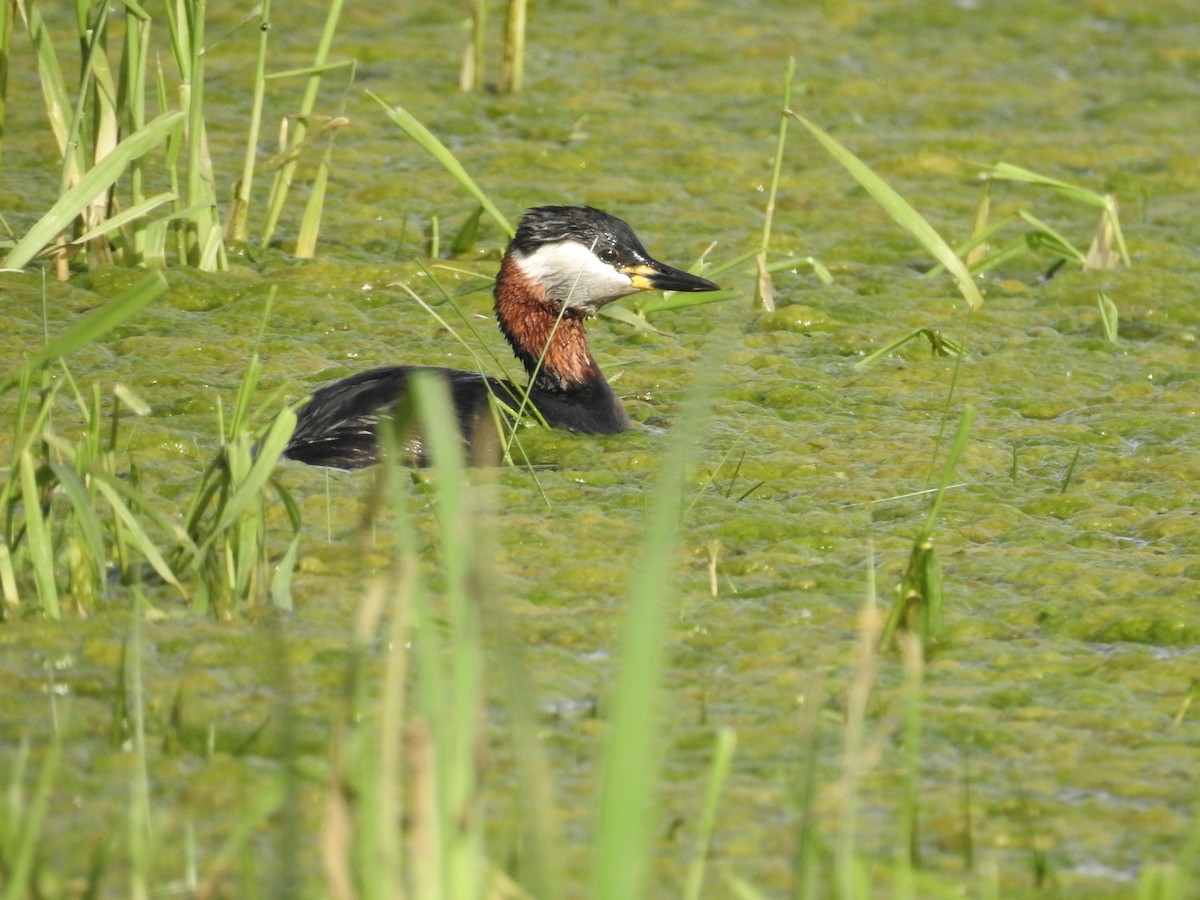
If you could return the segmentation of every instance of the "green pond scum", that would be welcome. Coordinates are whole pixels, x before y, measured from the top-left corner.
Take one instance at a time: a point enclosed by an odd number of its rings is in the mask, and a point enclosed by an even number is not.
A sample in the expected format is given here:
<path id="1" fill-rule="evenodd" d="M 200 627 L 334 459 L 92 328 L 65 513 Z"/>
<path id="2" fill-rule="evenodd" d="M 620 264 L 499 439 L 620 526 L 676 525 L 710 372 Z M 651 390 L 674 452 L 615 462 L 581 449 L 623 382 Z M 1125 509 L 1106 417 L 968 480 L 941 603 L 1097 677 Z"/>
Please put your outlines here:
<path id="1" fill-rule="evenodd" d="M 72 494 L 18 478 L 4 513 L 20 603 L 6 602 L 0 629 L 0 892 L 5 896 L 398 896 L 597 897 L 1195 897 L 1200 879 L 1200 349 L 1199 19 L 1191 2 L 813 2 L 560 2 L 531 5 L 521 92 L 458 91 L 465 11 L 455 4 L 345 4 L 328 55 L 340 75 L 327 75 L 312 113 L 349 121 L 301 154 L 272 245 L 260 245 L 271 172 L 256 176 L 244 243 L 229 243 L 225 271 L 169 265 L 163 295 L 26 383 L 26 400 L 59 386 L 47 427 L 67 445 L 92 447 L 154 542 L 188 548 L 186 515 L 256 356 L 258 389 L 241 410 L 257 427 L 319 385 L 373 366 L 402 363 L 517 369 L 491 318 L 491 280 L 507 237 L 495 220 L 369 96 L 402 106 L 439 138 L 509 221 L 536 204 L 591 204 L 629 221 L 655 256 L 679 265 L 745 260 L 714 278 L 734 296 L 725 302 L 596 320 L 588 325 L 592 351 L 639 428 L 608 438 L 520 428 L 514 466 L 468 473 L 464 482 L 386 467 L 350 475 L 283 462 L 250 505 L 255 527 L 231 530 L 171 586 L 138 553 L 136 535 L 107 511 L 98 518 L 133 560 L 91 597 L 72 593 L 97 537 L 66 514 Z M 784 146 L 767 260 L 797 259 L 771 275 L 775 312 L 755 309 L 756 263 L 780 127 L 783 74 L 795 57 L 790 108 L 852 151 L 957 249 L 977 233 L 984 171 L 1002 161 L 1116 199 L 1132 265 L 1093 270 L 1050 253 L 1022 211 L 1086 252 L 1101 210 L 1048 187 L 993 178 L 986 191 L 991 248 L 1025 242 L 976 281 L 985 302 L 973 311 L 934 260 L 796 120 Z M 62 178 L 25 18 L 11 22 L 0 165 L 4 234 L 20 238 L 56 203 Z M 0 380 L 90 312 L 144 280 L 142 269 L 76 266 L 62 282 L 44 259 L 0 276 Z M 208 6 L 203 124 L 222 207 L 240 178 L 261 28 L 248 7 Z M 310 67 L 330 5 L 296 1 L 271 10 L 268 72 Z M 929 533 L 923 571 L 904 580 L 940 594 L 940 627 L 920 646 L 905 627 L 881 646 L 878 637 L 919 538 Z M 60 555 L 44 559 L 62 619 L 42 615 L 23 522 L 38 505 Z M 274 155 L 280 120 L 301 109 L 304 78 L 267 80 L 259 159 Z M 197 578 L 236 579 L 257 552 L 244 599 L 199 612 Z M 18 388 L 0 394 L 0 460 L 19 471 Z M 33 1 L 73 79 L 74 17 Z M 325 192 L 314 259 L 293 256 L 306 200 Z M 613 805 L 632 748 L 648 796 Z M 965 406 L 975 411 L 958 465 L 944 469 Z M 497 68 L 504 13 L 488 16 L 488 65 Z M 737 735 L 727 772 L 712 763 L 719 734 Z M 115 386 L 131 399 L 111 433 Z M 648 680 L 641 697 L 623 667 L 639 665 Z M 631 622 L 651 631 L 637 660 Z M 96 384 L 103 421 L 87 423 Z M 457 341 L 408 291 L 455 328 Z M 643 844 L 622 854 L 623 828 Z"/>

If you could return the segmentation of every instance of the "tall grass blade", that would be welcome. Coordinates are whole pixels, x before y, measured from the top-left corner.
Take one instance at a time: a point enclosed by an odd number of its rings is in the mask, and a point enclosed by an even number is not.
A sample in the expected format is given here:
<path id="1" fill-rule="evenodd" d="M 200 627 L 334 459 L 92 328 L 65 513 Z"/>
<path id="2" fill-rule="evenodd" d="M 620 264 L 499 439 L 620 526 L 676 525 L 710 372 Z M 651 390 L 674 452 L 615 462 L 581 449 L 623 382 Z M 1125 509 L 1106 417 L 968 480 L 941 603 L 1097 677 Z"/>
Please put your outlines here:
<path id="1" fill-rule="evenodd" d="M 164 204 L 173 202 L 178 199 L 174 193 L 164 192 L 158 194 L 124 210 L 117 214 L 107 218 L 95 227 L 87 231 L 71 242 L 74 245 L 81 245 L 100 237 L 109 235 L 128 223 L 136 220 L 145 216 L 151 211 Z"/>
<path id="2" fill-rule="evenodd" d="M 330 155 L 328 151 L 318 167 L 303 215 L 296 243 L 295 256 L 302 259 L 314 258 L 320 227 L 320 223 L 324 205 L 329 171 Z"/>
<path id="3" fill-rule="evenodd" d="M 1025 168 L 1001 162 L 984 171 L 987 176 L 994 179 L 1026 183 L 1050 188 L 1075 201 L 1101 208 L 1104 214 L 1098 234 L 1107 227 L 1111 238 L 1117 245 L 1121 260 L 1127 267 L 1131 267 L 1131 262 L 1120 225 L 1116 198 L 1110 194 L 1102 194 L 1088 189 L 1046 176 Z M 1097 260 L 1096 268 L 1109 268 L 1108 264 L 1102 264 Z"/>
<path id="4" fill-rule="evenodd" d="M 890 612 L 881 636 L 881 646 L 886 646 L 901 629 L 916 631 L 927 654 L 931 646 L 940 636 L 943 629 L 944 613 L 941 568 L 934 551 L 932 537 L 942 502 L 954 472 L 966 448 L 975 412 L 973 405 L 966 405 L 963 409 L 955 436 L 942 469 L 941 477 L 930 504 L 930 508 L 921 531 L 913 545 L 908 566 L 897 587 L 897 600 Z"/>
<path id="5" fill-rule="evenodd" d="M 986 170 L 986 175 L 993 179 L 1027 183 L 1052 188 L 1073 200 L 1101 208 L 1105 206 L 1104 195 L 1066 182 L 1043 175 L 1023 167 L 1001 162 Z"/>
<path id="6" fill-rule="evenodd" d="M 442 533 L 442 562 L 445 572 L 447 611 L 450 622 L 448 647 L 451 670 L 443 682 L 443 699 L 449 702 L 433 718 L 437 756 L 434 762 L 441 799 L 440 819 L 441 843 L 445 852 L 441 880 L 447 897 L 481 896 L 483 845 L 481 817 L 474 811 L 477 803 L 476 734 L 481 713 L 483 676 L 479 600 L 473 585 L 481 584 L 463 449 L 446 380 L 435 377 L 413 378 L 412 392 L 422 430 L 430 448 L 436 485 L 434 507 Z"/>
<path id="7" fill-rule="evenodd" d="M 682 519 L 684 474 L 699 442 L 709 388 L 707 373 L 698 373 L 697 385 L 687 403 L 657 477 L 649 503 L 641 558 L 632 580 L 628 607 L 622 627 L 617 669 L 609 705 L 611 711 L 600 787 L 590 896 L 599 900 L 623 900 L 646 895 L 645 877 L 653 849 L 651 817 L 660 756 L 655 725 L 667 642 L 668 603 L 672 593 L 673 567 Z"/>
<path id="8" fill-rule="evenodd" d="M 270 32 L 270 0 L 261 0 L 257 8 L 259 23 L 259 39 L 256 59 L 253 91 L 242 170 L 226 221 L 226 236 L 232 240 L 245 241 L 248 237 L 248 212 L 250 204 L 265 93 L 266 58 Z"/>
<path id="9" fill-rule="evenodd" d="M 898 224 L 921 244 L 950 273 L 969 307 L 973 309 L 982 305 L 983 299 L 965 263 L 923 217 L 913 207 L 848 149 L 834 138 L 804 117 L 788 109 L 786 113 L 797 119 L 882 207 Z"/>
<path id="10" fill-rule="evenodd" d="M 950 355 L 961 357 L 966 355 L 966 349 L 960 344 L 945 336 L 939 331 L 927 328 L 921 328 L 894 340 L 863 358 L 854 365 L 856 369 L 866 369 L 881 359 L 889 355 L 902 346 L 924 336 L 929 342 L 934 356 L 946 356 Z"/>
<path id="11" fill-rule="evenodd" d="M 96 488 L 104 497 L 130 536 L 137 549 L 163 581 L 173 586 L 186 597 L 187 593 L 162 555 L 156 544 L 149 537 L 140 518 L 136 516 L 120 495 L 123 490 L 132 490 L 106 473 L 92 472 L 92 478 Z"/>
<path id="12" fill-rule="evenodd" d="M 76 146 L 73 152 L 70 137 L 73 118 L 71 111 L 72 107 L 52 40 L 46 29 L 39 3 L 33 3 L 24 8 L 27 29 L 33 46 L 49 122 L 63 160 L 74 159 L 76 166 L 75 177 L 83 169 L 81 148 Z M 13 4 L 5 4 L 11 8 Z"/>
<path id="13" fill-rule="evenodd" d="M 690 868 L 684 891 L 684 900 L 699 900 L 704 880 L 706 861 L 711 845 L 719 797 L 730 770 L 736 743 L 736 732 L 731 728 L 726 727 L 719 730 L 714 745 L 713 761 L 710 770 L 710 775 L 699 820 L 695 857 Z"/>
<path id="14" fill-rule="evenodd" d="M 441 141 L 410 113 L 402 107 L 389 105 L 372 91 L 366 93 L 381 105 L 389 118 L 448 171 L 478 201 L 510 238 L 515 234 L 515 230 L 511 224 L 483 192 L 461 164 Z"/>
<path id="15" fill-rule="evenodd" d="M 259 447 L 251 467 L 222 508 L 220 517 L 199 543 L 197 548 L 198 558 L 204 554 L 236 521 L 256 498 L 270 477 L 295 427 L 296 415 L 292 409 L 284 408 L 273 422 Z"/>
<path id="16" fill-rule="evenodd" d="M 763 232 L 760 250 L 756 258 L 757 273 L 754 300 L 755 307 L 769 312 L 775 309 L 774 290 L 770 273 L 767 267 L 767 259 L 776 200 L 781 173 L 789 120 L 786 111 L 790 109 L 791 103 L 792 84 L 795 71 L 795 57 L 790 55 L 785 72 L 782 107 L 777 140 L 777 146 L 764 216 Z"/>
<path id="17" fill-rule="evenodd" d="M 1106 204 L 1085 257 L 1084 268 L 1101 270 L 1114 269 L 1123 261 L 1129 266 L 1128 253 L 1119 224 L 1117 199 L 1112 195 L 1105 195 Z M 1114 241 L 1118 249 L 1114 251 Z"/>
<path id="18" fill-rule="evenodd" d="M 104 583 L 103 567 L 106 561 L 106 551 L 100 522 L 96 512 L 94 498 L 89 495 L 83 481 L 72 468 L 56 462 L 51 462 L 50 467 L 69 502 L 74 512 L 74 523 L 78 528 L 93 564 L 98 567 L 97 578 L 102 586 Z"/>
<path id="19" fill-rule="evenodd" d="M 2 900 L 13 900 L 36 895 L 41 892 L 30 880 L 33 874 L 49 802 L 49 796 L 57 778 L 62 752 L 61 738 L 56 734 L 43 761 L 29 806 L 22 815 L 17 843 L 7 872 Z"/>
<path id="20" fill-rule="evenodd" d="M 527 0 L 508 0 L 502 59 L 498 82 L 498 92 L 504 94 L 521 92 L 523 86 L 527 7 Z"/>
<path id="21" fill-rule="evenodd" d="M 24 507 L 26 528 L 26 540 L 37 592 L 42 610 L 48 617 L 56 620 L 62 618 L 54 569 L 54 548 L 49 524 L 42 506 L 43 501 L 36 477 L 36 468 L 29 450 L 25 448 L 19 456 L 21 494 Z"/>
<path id="22" fill-rule="evenodd" d="M 845 717 L 841 770 L 838 793 L 840 798 L 836 837 L 834 844 L 834 876 L 838 897 L 853 898 L 871 896 L 863 883 L 864 876 L 857 846 L 861 783 L 870 765 L 871 750 L 868 744 L 867 724 L 869 700 L 876 682 L 880 665 L 878 646 L 880 631 L 880 619 L 874 587 L 873 564 L 868 574 L 868 595 L 859 615 L 859 632 L 855 647 L 852 674 L 845 701 Z"/>
<path id="23" fill-rule="evenodd" d="M 5 3 L 0 5 L 0 167 L 2 167 L 6 125 L 8 79 L 8 64 L 11 54 L 14 15 L 16 11 L 15 4 Z"/>
<path id="24" fill-rule="evenodd" d="M 164 293 L 168 286 L 164 277 L 156 272 L 143 278 L 117 297 L 87 314 L 61 335 L 33 354 L 25 362 L 21 370 L 28 372 L 35 371 L 48 362 L 66 355 L 95 340 L 139 311 Z M 0 381 L 0 394 L 5 393 L 20 382 L 22 375 L 19 371 Z"/>
<path id="25" fill-rule="evenodd" d="M 1118 343 L 1119 335 L 1118 329 L 1119 323 L 1119 311 L 1115 303 L 1103 292 L 1098 292 L 1097 300 L 1103 332 L 1107 341 L 1112 344 Z"/>
<path id="26" fill-rule="evenodd" d="M 131 162 L 164 141 L 183 119 L 183 112 L 174 111 L 162 114 L 122 141 L 81 178 L 79 182 L 62 194 L 47 213 L 35 224 L 0 263 L 0 268 L 21 269 L 40 253 L 100 194 L 106 191 L 128 167 Z"/>
<path id="27" fill-rule="evenodd" d="M 306 120 L 313 112 L 322 80 L 321 71 L 326 64 L 342 9 L 344 0 L 330 0 L 324 26 L 314 58 L 313 71 L 307 81 L 299 112 L 290 136 L 290 145 L 294 147 L 304 142 L 307 129 Z M 263 245 L 268 245 L 273 239 L 294 174 L 298 159 L 293 157 L 286 162 L 276 174 L 268 204 L 267 218 L 262 239 Z"/>
<path id="28" fill-rule="evenodd" d="M 1032 249 L 1043 249 L 1066 260 L 1078 263 L 1082 265 L 1086 262 L 1084 254 L 1051 226 L 1029 212 L 1022 210 L 1016 214 L 1035 228 L 1034 232 L 1028 236 L 1027 240 Z"/>

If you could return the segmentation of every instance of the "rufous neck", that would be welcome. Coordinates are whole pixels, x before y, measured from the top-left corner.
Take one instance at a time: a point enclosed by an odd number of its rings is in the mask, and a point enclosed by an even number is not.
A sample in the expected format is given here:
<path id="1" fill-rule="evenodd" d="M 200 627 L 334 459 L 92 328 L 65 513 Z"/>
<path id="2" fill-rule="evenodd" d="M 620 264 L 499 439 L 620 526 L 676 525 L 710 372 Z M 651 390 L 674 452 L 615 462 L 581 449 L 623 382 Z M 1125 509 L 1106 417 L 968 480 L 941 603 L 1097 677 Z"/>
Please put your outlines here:
<path id="1" fill-rule="evenodd" d="M 494 292 L 496 317 L 502 331 L 536 386 L 544 390 L 565 392 L 578 387 L 605 380 L 587 346 L 582 319 L 569 309 L 560 314 L 561 304 L 547 297 L 545 289 L 528 278 L 511 254 L 506 254 L 502 261 Z"/>

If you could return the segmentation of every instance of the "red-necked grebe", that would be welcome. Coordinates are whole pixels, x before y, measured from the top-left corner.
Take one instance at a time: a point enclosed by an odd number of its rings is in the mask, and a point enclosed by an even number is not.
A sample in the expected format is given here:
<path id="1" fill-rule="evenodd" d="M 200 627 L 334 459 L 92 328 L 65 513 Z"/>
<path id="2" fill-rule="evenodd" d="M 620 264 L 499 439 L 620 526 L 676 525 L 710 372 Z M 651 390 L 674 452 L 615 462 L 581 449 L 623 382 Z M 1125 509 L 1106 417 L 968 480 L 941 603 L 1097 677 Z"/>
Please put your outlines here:
<path id="1" fill-rule="evenodd" d="M 658 262 L 648 254 L 631 228 L 623 221 L 591 207 L 545 206 L 528 210 L 504 255 L 494 287 L 495 313 L 499 326 L 529 376 L 528 402 L 549 426 L 586 434 L 614 434 L 630 428 L 631 420 L 589 352 L 582 321 L 611 301 L 642 290 L 709 291 L 720 289 L 713 282 Z M 375 428 L 405 391 L 410 374 L 417 370 L 430 371 L 447 379 L 461 432 L 470 448 L 485 443 L 495 446 L 494 420 L 489 405 L 489 394 L 516 410 L 525 392 L 509 382 L 470 372 L 436 367 L 392 366 L 363 372 L 319 389 L 299 411 L 297 427 L 283 455 L 305 463 L 341 469 L 358 469 L 378 462 L 380 452 Z M 424 461 L 424 449 L 418 437 L 405 445 L 419 463 Z"/>

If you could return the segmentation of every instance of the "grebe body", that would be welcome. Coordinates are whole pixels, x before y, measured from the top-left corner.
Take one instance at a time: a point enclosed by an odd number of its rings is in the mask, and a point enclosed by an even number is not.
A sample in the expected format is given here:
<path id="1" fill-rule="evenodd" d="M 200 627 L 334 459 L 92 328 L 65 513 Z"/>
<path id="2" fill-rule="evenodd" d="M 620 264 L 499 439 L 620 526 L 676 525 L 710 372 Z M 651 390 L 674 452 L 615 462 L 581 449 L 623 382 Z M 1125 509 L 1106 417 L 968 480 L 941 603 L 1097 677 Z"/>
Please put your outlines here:
<path id="1" fill-rule="evenodd" d="M 412 372 L 427 371 L 446 378 L 462 436 L 471 450 L 497 446 L 490 396 L 513 409 L 532 407 L 550 427 L 588 434 L 614 434 L 628 429 L 632 421 L 588 350 L 582 322 L 609 302 L 642 290 L 717 291 L 715 283 L 659 262 L 649 255 L 631 228 L 622 220 L 590 207 L 545 206 L 527 211 L 504 255 L 494 288 L 495 314 L 501 330 L 531 380 L 525 389 L 504 380 L 456 369 L 416 366 L 389 366 L 360 373 L 319 389 L 298 412 L 297 427 L 283 455 L 309 464 L 352 470 L 376 463 L 380 454 L 376 428 L 405 393 Z M 418 463 L 424 463 L 424 449 L 418 436 L 407 441 L 406 449 Z"/>

